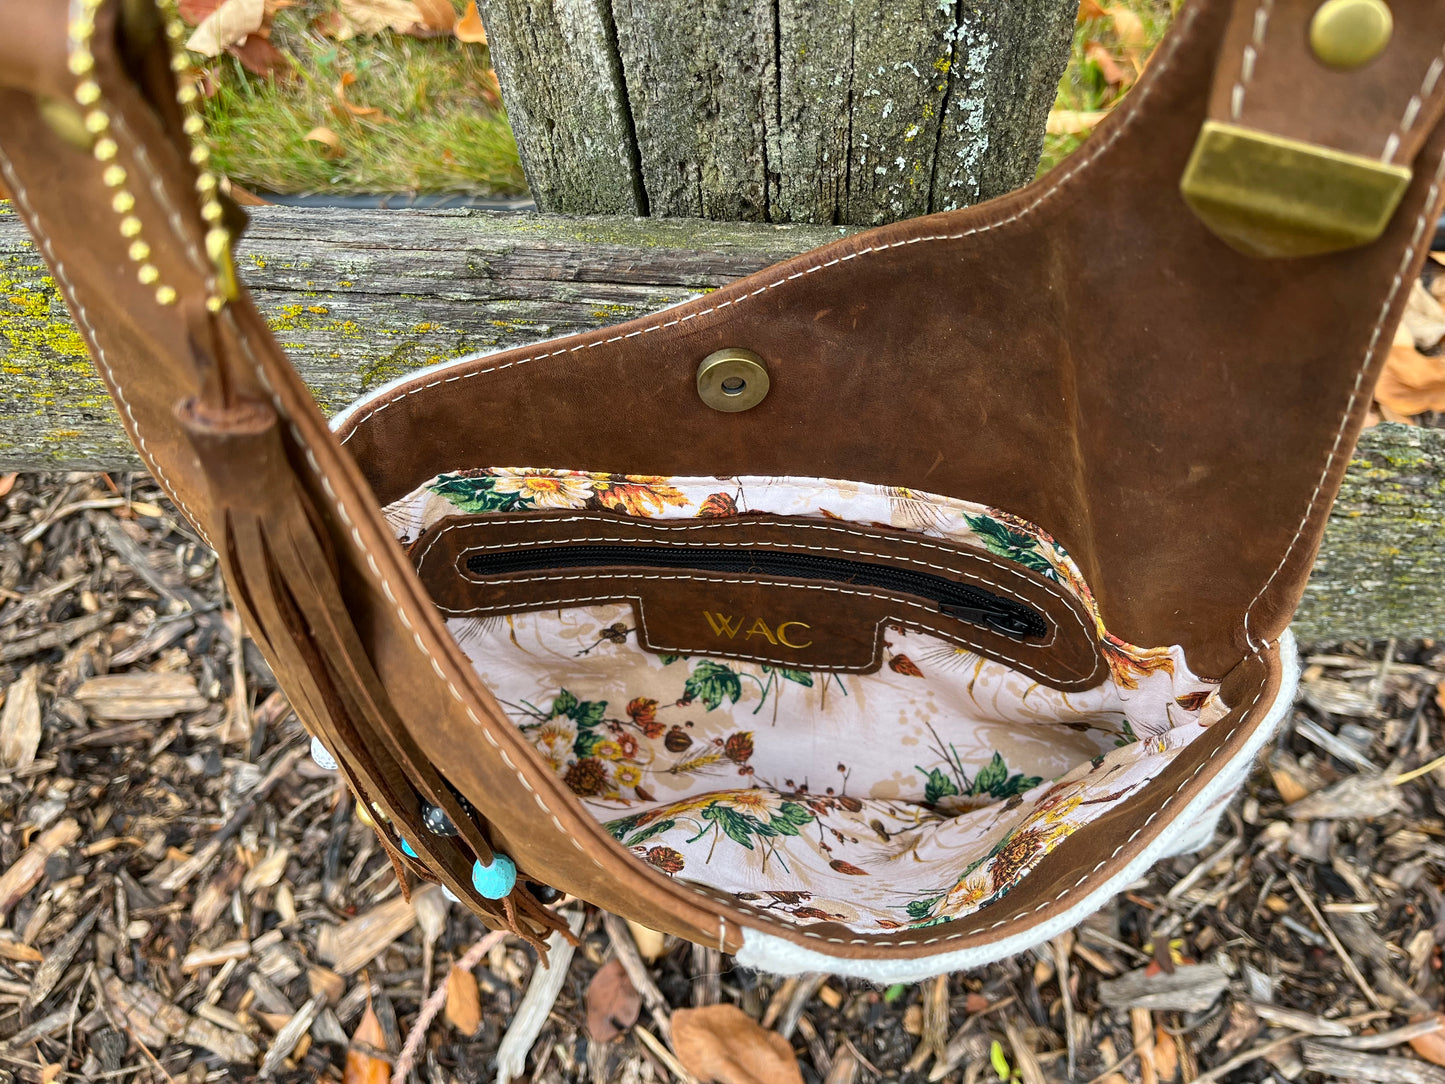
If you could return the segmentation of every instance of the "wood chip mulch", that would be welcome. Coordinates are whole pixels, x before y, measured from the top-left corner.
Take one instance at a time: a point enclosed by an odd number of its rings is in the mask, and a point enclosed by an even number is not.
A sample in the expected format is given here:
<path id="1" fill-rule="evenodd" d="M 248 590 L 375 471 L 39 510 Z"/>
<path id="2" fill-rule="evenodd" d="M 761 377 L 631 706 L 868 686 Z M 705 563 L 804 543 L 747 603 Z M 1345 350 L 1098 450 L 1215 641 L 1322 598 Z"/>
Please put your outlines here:
<path id="1" fill-rule="evenodd" d="M 729 1002 L 789 1042 L 808 1084 L 890 1081 L 1371 1081 L 1445 1083 L 1440 942 L 1445 936 L 1445 767 L 1429 765 L 1445 747 L 1445 645 L 1419 641 L 1311 646 L 1299 704 L 1205 851 L 1164 863 L 1075 931 L 1010 961 L 924 983 L 883 988 L 821 975 L 784 980 L 743 970 L 716 951 L 662 938 L 570 902 L 583 942 L 564 970 L 536 968 L 536 953 L 511 939 L 493 938 L 453 969 L 489 932 L 432 888 L 404 901 L 389 864 L 335 776 L 310 763 L 306 736 L 255 650 L 241 638 L 211 556 L 144 477 L 75 474 L 0 476 L 0 1050 L 0 1081 L 370 1081 L 388 1078 L 414 1030 L 414 1082 L 691 1080 L 669 1046 L 674 1011 Z M 440 985 L 449 1000 L 424 1030 L 413 1028 L 423 1002 Z"/>

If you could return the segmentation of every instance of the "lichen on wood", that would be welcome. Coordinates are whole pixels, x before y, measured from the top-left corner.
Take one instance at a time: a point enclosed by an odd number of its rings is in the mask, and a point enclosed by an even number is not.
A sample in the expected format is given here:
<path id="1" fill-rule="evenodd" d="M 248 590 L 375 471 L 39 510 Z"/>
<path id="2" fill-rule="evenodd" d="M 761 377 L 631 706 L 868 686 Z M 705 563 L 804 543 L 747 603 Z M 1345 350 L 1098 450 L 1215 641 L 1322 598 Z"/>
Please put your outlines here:
<path id="1" fill-rule="evenodd" d="M 1078 0 L 1001 4 L 975 0 L 846 0 L 821 8 L 810 0 L 578 0 L 539 5 L 520 0 L 487 0 L 482 4 L 509 113 L 535 197 L 545 210 L 575 213 L 613 212 L 755 221 L 875 224 L 970 204 L 1015 189 L 1031 177 L 1040 152 L 1044 122 L 1065 63 Z"/>
<path id="2" fill-rule="evenodd" d="M 397 375 L 465 353 L 498 349 L 620 322 L 661 308 L 841 236 L 840 228 L 627 218 L 578 218 L 451 211 L 316 210 L 258 207 L 239 251 L 239 265 L 271 327 L 328 413 Z M 1324 640 L 1358 636 L 1440 636 L 1445 625 L 1445 432 L 1386 425 L 1366 432 L 1351 465 L 1295 626 L 1304 640 Z M 134 469 L 139 465 L 41 259 L 15 215 L 0 217 L 0 469 Z"/>

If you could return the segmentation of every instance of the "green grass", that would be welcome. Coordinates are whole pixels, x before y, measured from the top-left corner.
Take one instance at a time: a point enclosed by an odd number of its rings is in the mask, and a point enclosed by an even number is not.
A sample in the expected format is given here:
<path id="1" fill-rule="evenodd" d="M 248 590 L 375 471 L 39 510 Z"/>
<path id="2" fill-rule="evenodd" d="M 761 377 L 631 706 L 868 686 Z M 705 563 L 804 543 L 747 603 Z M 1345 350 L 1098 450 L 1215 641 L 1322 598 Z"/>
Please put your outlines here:
<path id="1" fill-rule="evenodd" d="M 1112 19 L 1107 16 L 1083 19 L 1076 24 L 1070 58 L 1058 90 L 1054 109 L 1082 112 L 1108 111 L 1121 99 L 1124 92 L 1110 85 L 1099 63 L 1085 54 L 1091 42 L 1103 45 L 1114 59 L 1127 69 L 1130 53 L 1135 55 L 1143 62 L 1159 42 L 1184 0 L 1113 0 L 1102 6 L 1123 8 L 1138 16 L 1145 34 L 1145 42 L 1140 46 L 1121 45 Z M 1038 171 L 1041 175 L 1056 166 L 1084 142 L 1086 134 L 1046 134 Z"/>
<path id="2" fill-rule="evenodd" d="M 259 192 L 364 192 L 439 191 L 507 195 L 526 193 L 526 183 L 509 126 L 496 100 L 488 48 L 450 38 L 417 39 L 389 33 L 337 43 L 313 31 L 308 23 L 325 5 L 313 1 L 278 13 L 271 40 L 295 61 L 295 74 L 290 80 L 269 80 L 250 75 L 228 54 L 211 64 L 215 92 L 205 105 L 215 165 L 236 182 Z M 339 100 L 335 88 L 347 71 L 356 75 L 345 96 L 355 106 L 381 109 L 381 116 L 353 116 Z M 304 138 L 315 127 L 331 128 L 340 139 L 344 154 L 330 158 L 324 145 Z"/>

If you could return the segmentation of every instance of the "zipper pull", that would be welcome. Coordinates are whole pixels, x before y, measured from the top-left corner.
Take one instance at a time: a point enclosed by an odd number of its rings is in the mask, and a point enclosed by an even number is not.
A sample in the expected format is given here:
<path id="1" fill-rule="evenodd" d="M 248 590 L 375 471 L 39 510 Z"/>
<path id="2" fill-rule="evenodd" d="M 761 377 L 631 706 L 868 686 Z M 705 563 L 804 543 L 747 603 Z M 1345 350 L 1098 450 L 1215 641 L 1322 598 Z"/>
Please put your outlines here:
<path id="1" fill-rule="evenodd" d="M 979 607 L 972 607 L 945 602 L 940 604 L 940 611 L 947 615 L 989 628 L 1001 634 L 1017 639 L 1021 639 L 1038 634 L 1033 624 L 1022 615 L 1011 610 Z"/>

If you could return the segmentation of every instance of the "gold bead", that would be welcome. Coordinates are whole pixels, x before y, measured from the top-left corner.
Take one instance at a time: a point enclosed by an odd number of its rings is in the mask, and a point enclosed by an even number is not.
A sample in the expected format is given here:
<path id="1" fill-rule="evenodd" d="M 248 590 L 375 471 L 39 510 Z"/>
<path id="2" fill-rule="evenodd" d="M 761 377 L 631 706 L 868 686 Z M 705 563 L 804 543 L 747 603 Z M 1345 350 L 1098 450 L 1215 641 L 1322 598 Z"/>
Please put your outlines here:
<path id="1" fill-rule="evenodd" d="M 130 246 L 128 250 L 128 254 L 131 260 L 138 263 L 142 262 L 148 259 L 151 251 L 150 247 L 144 240 L 136 240 Z"/>
<path id="2" fill-rule="evenodd" d="M 114 159 L 118 151 L 118 146 L 114 140 L 107 137 L 97 141 L 93 150 L 94 157 L 98 160 L 104 162 Z"/>
<path id="3" fill-rule="evenodd" d="M 172 71 L 177 74 L 181 74 L 189 70 L 190 66 L 190 62 L 186 56 L 180 53 L 176 53 L 171 57 L 170 66 Z"/>
<path id="4" fill-rule="evenodd" d="M 201 213 L 203 220 L 211 224 L 217 224 L 222 220 L 224 212 L 220 203 L 215 200 L 208 200 L 201 206 Z"/>
<path id="5" fill-rule="evenodd" d="M 183 131 L 190 136 L 198 136 L 204 133 L 205 127 L 205 122 L 199 115 L 193 114 L 189 114 L 183 122 Z"/>
<path id="6" fill-rule="evenodd" d="M 93 36 L 95 30 L 94 19 L 82 17 L 68 23 L 68 34 L 72 41 L 79 43 L 85 42 Z"/>
<path id="7" fill-rule="evenodd" d="M 94 58 L 88 49 L 78 49 L 71 53 L 68 59 L 68 67 L 71 73 L 77 76 L 86 76 L 94 69 Z"/>
<path id="8" fill-rule="evenodd" d="M 156 299 L 157 303 L 163 306 L 168 306 L 174 304 L 177 299 L 177 293 L 175 289 L 168 285 L 163 285 L 156 290 Z"/>
<path id="9" fill-rule="evenodd" d="M 83 106 L 91 106 L 101 99 L 101 89 L 98 83 L 93 80 L 86 80 L 78 84 L 75 94 L 76 101 Z"/>
<path id="10" fill-rule="evenodd" d="M 153 285 L 159 280 L 159 271 L 154 265 L 147 263 L 141 266 L 138 271 L 138 278 L 142 285 Z"/>
<path id="11" fill-rule="evenodd" d="M 199 167 L 205 165 L 210 156 L 210 151 L 206 146 L 202 145 L 193 146 L 190 152 L 190 160 L 192 164 Z"/>
<path id="12" fill-rule="evenodd" d="M 212 296 L 207 299 L 206 306 L 208 311 L 213 314 L 217 314 L 221 312 L 225 305 L 225 299 L 219 296 Z"/>
<path id="13" fill-rule="evenodd" d="M 142 231 L 143 227 L 140 219 L 133 216 L 127 216 L 122 219 L 120 226 L 120 231 L 123 237 L 128 238 L 137 238 Z"/>
<path id="14" fill-rule="evenodd" d="M 85 128 L 91 133 L 97 135 L 107 130 L 110 125 L 110 119 L 105 112 L 98 110 L 93 110 L 84 117 Z"/>
<path id="15" fill-rule="evenodd" d="M 1385 0 L 1326 0 L 1315 12 L 1309 25 L 1309 41 L 1316 58 L 1328 67 L 1344 70 L 1359 69 L 1380 55 L 1389 43 L 1393 30 L 1393 16 Z"/>
<path id="16" fill-rule="evenodd" d="M 192 104 L 198 96 L 195 87 L 188 84 L 180 87 L 177 92 L 177 99 L 183 106 Z"/>
<path id="17" fill-rule="evenodd" d="M 129 191 L 121 191 L 116 193 L 112 200 L 112 208 L 116 213 L 124 215 L 131 211 L 135 205 L 135 198 Z"/>
<path id="18" fill-rule="evenodd" d="M 375 820 L 364 804 L 360 802 L 356 802 L 354 809 L 356 819 L 369 828 L 375 828 L 376 824 Z"/>
<path id="19" fill-rule="evenodd" d="M 124 184 L 127 179 L 127 171 L 120 165 L 111 165 L 104 170 L 102 176 L 103 183 L 108 187 L 117 188 Z"/>
<path id="20" fill-rule="evenodd" d="M 215 192 L 218 187 L 218 181 L 214 174 L 207 172 L 202 172 L 197 177 L 195 184 L 196 190 L 203 195 L 207 195 Z"/>

